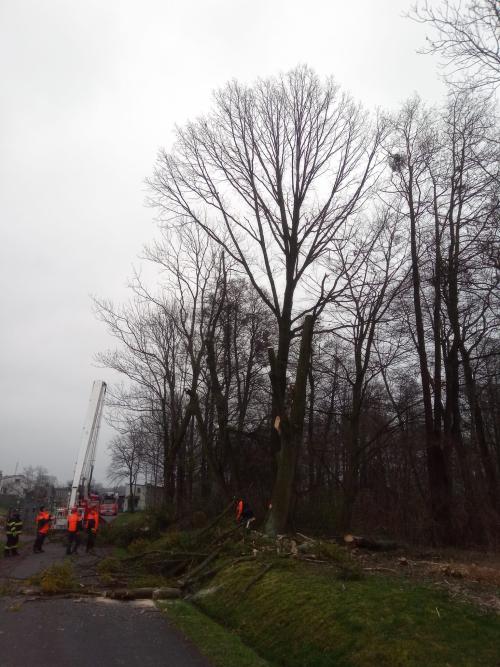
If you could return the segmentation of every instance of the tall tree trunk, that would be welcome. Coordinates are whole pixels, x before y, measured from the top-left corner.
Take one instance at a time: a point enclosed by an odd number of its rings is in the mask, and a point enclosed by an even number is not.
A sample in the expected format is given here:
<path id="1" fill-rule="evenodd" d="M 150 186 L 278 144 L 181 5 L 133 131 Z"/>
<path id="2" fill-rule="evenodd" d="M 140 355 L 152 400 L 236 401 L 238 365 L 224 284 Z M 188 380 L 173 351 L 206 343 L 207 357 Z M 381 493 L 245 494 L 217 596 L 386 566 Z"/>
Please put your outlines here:
<path id="1" fill-rule="evenodd" d="M 215 482 L 223 497 L 228 499 L 232 496 L 227 486 L 223 473 L 219 467 L 215 458 L 212 446 L 210 444 L 207 426 L 203 418 L 197 393 L 191 394 L 191 403 L 194 416 L 196 420 L 203 450 L 205 454 L 209 470 Z"/>
<path id="2" fill-rule="evenodd" d="M 359 442 L 360 426 L 361 404 L 362 403 L 360 382 L 356 381 L 353 387 L 352 394 L 351 413 L 348 422 L 348 427 L 346 461 L 343 483 L 343 495 L 340 519 L 340 527 L 341 531 L 346 532 L 351 528 L 352 514 L 358 490 L 359 474 Z"/>
<path id="3" fill-rule="evenodd" d="M 302 440 L 306 406 L 306 396 L 307 380 L 311 354 L 313 331 L 313 319 L 310 315 L 305 318 L 303 328 L 295 383 L 289 417 L 283 407 L 278 428 L 280 436 L 281 446 L 278 458 L 278 470 L 272 494 L 271 505 L 266 525 L 266 534 L 274 535 L 285 531 L 289 515 L 291 495 L 296 471 L 296 466 Z"/>
<path id="4" fill-rule="evenodd" d="M 207 353 L 207 365 L 209 370 L 211 386 L 211 390 L 215 404 L 218 430 L 217 437 L 222 446 L 223 458 L 223 464 L 228 465 L 230 472 L 230 480 L 228 486 L 229 492 L 234 492 L 240 487 L 239 474 L 231 441 L 228 429 L 228 405 L 227 396 L 224 395 L 221 384 L 218 377 L 216 359 L 213 338 L 207 337 L 205 341 L 205 345 Z"/>
<path id="5" fill-rule="evenodd" d="M 134 487 L 134 483 L 132 473 L 129 477 L 129 505 L 128 509 L 131 513 L 135 512 L 135 504 Z"/>
<path id="6" fill-rule="evenodd" d="M 308 426 L 307 444 L 308 450 L 308 491 L 311 496 L 315 483 L 315 467 L 314 444 L 314 417 L 315 395 L 315 381 L 313 373 L 312 364 L 311 362 L 308 375 L 310 391 L 309 403 Z"/>
<path id="7" fill-rule="evenodd" d="M 466 389 L 469 401 L 474 433 L 482 464 L 489 500 L 493 509 L 500 510 L 498 476 L 494 459 L 489 449 L 486 437 L 486 432 L 484 424 L 483 414 L 477 392 L 476 384 L 473 373 L 470 361 L 470 356 L 462 340 L 460 346 L 464 370 L 464 374 Z"/>
<path id="8" fill-rule="evenodd" d="M 433 537 L 436 542 L 453 543 L 453 533 L 451 517 L 451 492 L 450 479 L 440 437 L 435 431 L 432 405 L 431 386 L 425 343 L 425 334 L 421 301 L 421 284 L 417 243 L 417 222 L 413 197 L 412 166 L 409 170 L 410 178 L 410 184 L 408 188 L 408 198 L 410 217 L 410 238 L 414 310 L 415 314 L 416 335 L 423 399 L 427 462 L 431 507 L 431 513 L 433 521 Z"/>

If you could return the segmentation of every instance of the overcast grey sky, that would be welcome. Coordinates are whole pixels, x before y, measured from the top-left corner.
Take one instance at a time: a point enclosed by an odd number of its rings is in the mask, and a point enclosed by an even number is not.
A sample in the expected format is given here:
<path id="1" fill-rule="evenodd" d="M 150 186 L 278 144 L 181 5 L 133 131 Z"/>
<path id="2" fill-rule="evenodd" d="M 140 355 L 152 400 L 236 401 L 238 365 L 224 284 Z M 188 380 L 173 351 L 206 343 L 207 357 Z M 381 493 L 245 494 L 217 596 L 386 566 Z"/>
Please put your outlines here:
<path id="1" fill-rule="evenodd" d="M 158 147 L 170 145 L 173 125 L 209 110 L 211 91 L 233 77 L 247 82 L 306 63 L 322 75 L 333 74 L 339 83 L 368 106 L 395 107 L 416 90 L 430 102 L 438 102 L 443 91 L 433 57 L 415 54 L 424 41 L 425 28 L 401 17 L 411 0 L 300 0 L 135 0 L 0 0 L 0 192 L 1 230 L 0 263 L 2 323 L 0 329 L 0 470 L 7 474 L 28 465 L 44 465 L 62 481 L 71 479 L 92 382 L 96 378 L 113 381 L 111 374 L 92 365 L 94 353 L 114 345 L 103 326 L 92 315 L 90 294 L 105 296 L 117 301 L 126 298 L 126 283 L 141 248 L 155 233 L 152 211 L 144 206 L 144 177 L 150 176 Z M 111 432 L 104 428 L 99 445 L 97 478 L 104 481 L 107 464 L 106 444 Z"/>

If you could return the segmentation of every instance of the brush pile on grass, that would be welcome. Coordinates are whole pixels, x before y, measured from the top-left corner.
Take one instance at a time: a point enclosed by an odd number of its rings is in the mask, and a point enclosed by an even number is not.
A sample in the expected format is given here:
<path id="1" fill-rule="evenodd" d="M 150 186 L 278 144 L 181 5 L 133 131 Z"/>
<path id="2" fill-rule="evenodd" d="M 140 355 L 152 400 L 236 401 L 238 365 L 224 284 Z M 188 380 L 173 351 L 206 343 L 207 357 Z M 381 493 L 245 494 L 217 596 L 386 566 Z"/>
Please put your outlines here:
<path id="1" fill-rule="evenodd" d="M 100 540 L 118 547 L 127 548 L 132 542 L 142 540 L 145 542 L 149 542 L 158 538 L 171 522 L 171 518 L 168 511 L 142 512 L 128 513 L 119 515 L 113 523 L 103 525 L 100 531 Z"/>
<path id="2" fill-rule="evenodd" d="M 151 540 L 155 533 L 150 530 L 129 541 L 126 550 L 117 558 L 104 559 L 98 566 L 98 573 L 102 584 L 111 587 L 128 587 L 154 585 L 168 585 L 180 587 L 184 595 L 189 596 L 204 586 L 220 572 L 239 563 L 250 561 L 262 563 L 262 577 L 271 567 L 288 560 L 302 561 L 331 567 L 339 579 L 357 579 L 361 577 L 361 570 L 345 548 L 329 541 L 312 539 L 300 534 L 289 536 L 282 535 L 275 539 L 253 530 L 247 530 L 243 524 L 235 525 L 228 516 L 232 508 L 232 503 L 213 522 L 194 530 L 180 531 L 172 529 Z M 119 536 L 112 539 L 113 543 L 123 544 L 125 539 L 124 529 L 118 526 Z M 136 531 L 132 526 L 132 532 L 127 533 L 127 539 Z M 109 531 L 112 536 L 113 525 Z"/>

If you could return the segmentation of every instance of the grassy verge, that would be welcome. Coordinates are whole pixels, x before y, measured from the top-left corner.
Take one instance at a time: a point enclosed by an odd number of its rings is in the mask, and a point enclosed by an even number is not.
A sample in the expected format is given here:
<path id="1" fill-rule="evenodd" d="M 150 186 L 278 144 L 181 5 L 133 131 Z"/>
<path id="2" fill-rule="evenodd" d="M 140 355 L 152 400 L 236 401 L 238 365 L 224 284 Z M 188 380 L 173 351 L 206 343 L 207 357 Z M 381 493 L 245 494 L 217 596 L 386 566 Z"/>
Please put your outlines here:
<path id="1" fill-rule="evenodd" d="M 454 603 L 444 593 L 405 581 L 376 576 L 350 581 L 333 576 L 328 570 L 312 571 L 310 566 L 289 562 L 274 567 L 248 589 L 248 584 L 262 571 L 262 564 L 242 563 L 224 571 L 210 583 L 212 593 L 199 597 L 197 603 L 202 610 L 237 633 L 262 656 L 278 665 L 289 667 L 408 667 L 492 667 L 500 664 L 500 617 L 481 613 L 467 605 Z"/>
<path id="2" fill-rule="evenodd" d="M 128 520 L 125 526 L 111 526 L 110 540 L 116 547 L 114 557 L 99 563 L 100 578 L 111 586 L 157 585 L 182 586 L 185 593 L 192 593 L 197 609 L 179 601 L 167 607 L 169 615 L 218 667 L 271 664 L 292 667 L 500 667 L 500 615 L 484 613 L 475 607 L 452 600 L 448 594 L 430 585 L 421 585 L 410 579 L 378 575 L 366 576 L 362 561 L 332 542 L 307 538 L 300 543 L 290 537 L 273 541 L 256 532 L 245 532 L 228 522 L 209 529 L 163 532 L 157 518 L 145 516 Z M 241 658 L 249 646 L 256 650 Z"/>
<path id="3" fill-rule="evenodd" d="M 159 605 L 174 625 L 186 635 L 212 663 L 216 667 L 272 667 L 271 663 L 261 658 L 251 649 L 244 644 L 238 635 L 230 632 L 188 603 L 181 601 L 166 602 Z"/>

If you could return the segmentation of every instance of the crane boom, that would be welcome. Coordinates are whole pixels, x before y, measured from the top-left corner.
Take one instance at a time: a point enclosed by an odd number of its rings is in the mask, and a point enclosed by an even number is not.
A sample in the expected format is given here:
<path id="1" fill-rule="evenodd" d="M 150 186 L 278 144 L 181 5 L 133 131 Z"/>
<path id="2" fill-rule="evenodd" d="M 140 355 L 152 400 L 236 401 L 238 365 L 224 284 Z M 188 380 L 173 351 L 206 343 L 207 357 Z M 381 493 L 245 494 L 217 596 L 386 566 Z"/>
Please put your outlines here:
<path id="1" fill-rule="evenodd" d="M 107 385 L 104 381 L 94 381 L 90 398 L 85 422 L 83 427 L 81 443 L 75 469 L 69 501 L 69 507 L 74 507 L 79 499 L 86 499 L 89 493 L 95 459 L 97 441 L 100 425 Z"/>

